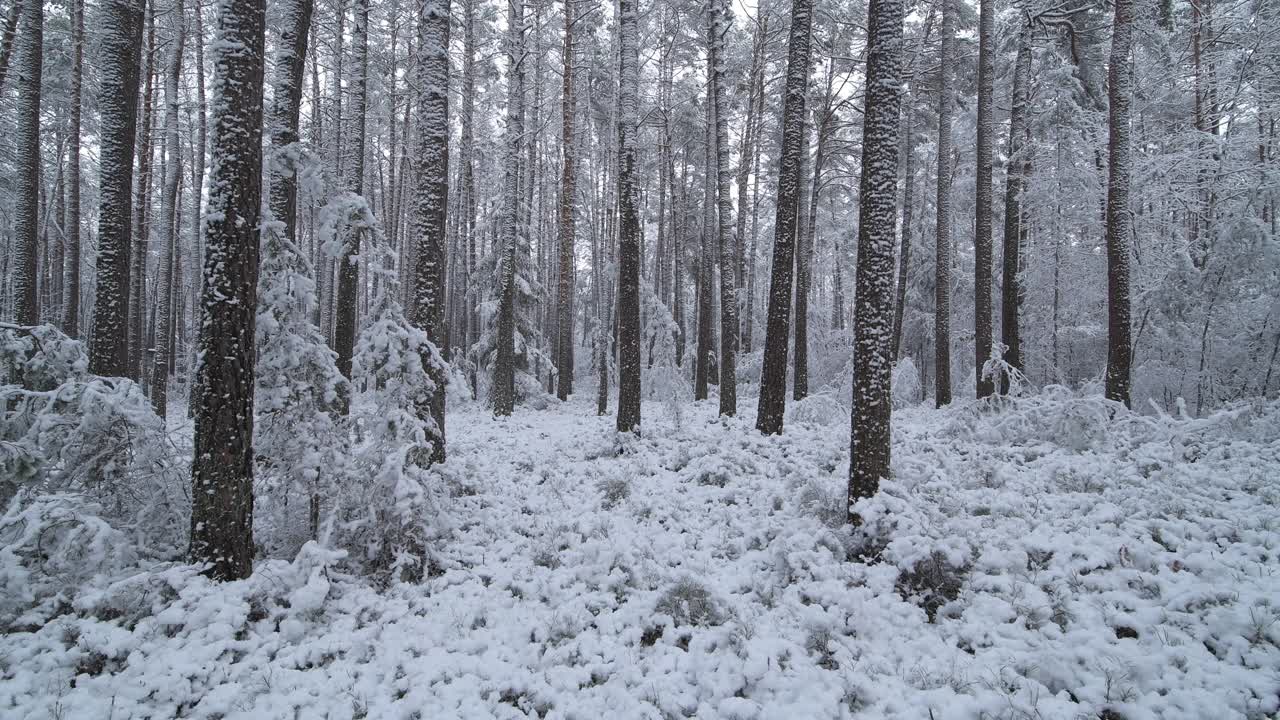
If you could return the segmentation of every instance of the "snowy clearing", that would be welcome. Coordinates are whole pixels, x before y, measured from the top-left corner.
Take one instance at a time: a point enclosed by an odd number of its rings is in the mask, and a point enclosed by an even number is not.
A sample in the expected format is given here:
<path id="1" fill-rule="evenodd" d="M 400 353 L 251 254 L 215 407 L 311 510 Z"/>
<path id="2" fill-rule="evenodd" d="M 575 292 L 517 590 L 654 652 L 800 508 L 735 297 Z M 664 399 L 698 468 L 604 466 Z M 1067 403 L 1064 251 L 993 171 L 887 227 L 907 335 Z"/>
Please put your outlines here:
<path id="1" fill-rule="evenodd" d="M 451 412 L 446 539 L 437 547 L 440 574 L 381 592 L 342 572 L 338 556 L 311 543 L 294 562 L 263 561 L 248 580 L 215 585 L 187 565 L 164 565 L 124 578 L 97 577 L 44 618 L 29 612 L 0 637 L 0 716 L 16 718 L 838 718 L 1270 718 L 1280 707 L 1280 403 L 1247 405 L 1200 420 L 1122 414 L 1113 421 L 1100 401 L 1051 392 L 1010 407 L 902 410 L 894 415 L 893 478 L 862 511 L 871 540 L 840 526 L 848 464 L 848 412 L 821 396 L 794 407 L 784 436 L 763 438 L 746 419 L 716 420 L 714 399 L 671 416 L 666 405 L 645 404 L 646 436 L 618 447 L 611 416 L 597 417 L 586 400 L 496 420 L 478 408 Z M 0 557 L 0 591 L 14 592 L 11 558 Z"/>

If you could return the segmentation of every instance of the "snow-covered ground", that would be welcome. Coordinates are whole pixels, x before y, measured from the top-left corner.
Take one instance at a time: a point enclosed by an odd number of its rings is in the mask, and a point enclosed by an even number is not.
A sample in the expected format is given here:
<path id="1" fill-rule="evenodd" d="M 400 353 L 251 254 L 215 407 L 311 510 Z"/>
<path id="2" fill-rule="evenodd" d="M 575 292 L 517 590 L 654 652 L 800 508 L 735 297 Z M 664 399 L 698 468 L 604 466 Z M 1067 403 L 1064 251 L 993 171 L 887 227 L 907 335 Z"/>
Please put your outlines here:
<path id="1" fill-rule="evenodd" d="M 679 419 L 664 404 L 645 405 L 645 437 L 621 445 L 585 400 L 496 421 L 478 408 L 450 414 L 450 460 L 440 472 L 451 493 L 442 510 L 450 526 L 437 552 L 442 571 L 419 585 L 380 591 L 342 573 L 332 553 L 309 544 L 295 562 L 267 561 L 246 581 L 215 586 L 180 564 L 81 589 L 57 618 L 0 636 L 0 717 L 9 718 L 824 718 L 1212 718 L 1271 718 L 1280 708 L 1280 404 L 1246 406 L 1199 421 L 1123 414 L 1113 421 L 1101 402 L 1052 393 L 1005 408 L 911 409 L 895 413 L 893 480 L 862 510 L 871 538 L 842 527 L 849 438 L 848 412 L 822 396 L 801 404 L 782 437 L 762 437 L 751 428 L 755 400 L 744 400 L 745 419 L 717 420 L 714 401 L 684 408 Z"/>

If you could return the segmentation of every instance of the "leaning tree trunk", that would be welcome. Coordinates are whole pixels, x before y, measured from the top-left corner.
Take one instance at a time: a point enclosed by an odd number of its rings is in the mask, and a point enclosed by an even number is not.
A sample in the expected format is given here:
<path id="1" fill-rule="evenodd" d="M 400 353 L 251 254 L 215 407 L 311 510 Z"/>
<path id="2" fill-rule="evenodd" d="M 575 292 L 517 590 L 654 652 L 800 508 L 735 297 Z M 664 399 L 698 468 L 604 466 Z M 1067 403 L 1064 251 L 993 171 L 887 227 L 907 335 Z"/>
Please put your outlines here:
<path id="1" fill-rule="evenodd" d="M 62 329 L 69 336 L 75 338 L 80 336 L 81 250 L 81 226 L 80 164 L 82 87 L 84 36 L 84 13 L 83 0 L 72 0 L 71 7 L 72 39 L 72 64 L 70 81 L 67 183 L 66 214 L 64 219 L 65 251 Z"/>
<path id="2" fill-rule="evenodd" d="M 177 246 L 177 205 L 179 185 L 182 170 L 179 126 L 179 88 L 183 50 L 185 20 L 181 0 L 176 0 L 167 18 L 170 28 L 170 56 L 165 71 L 165 117 L 164 124 L 166 161 L 163 171 L 161 207 L 158 236 L 160 255 L 158 263 L 159 279 L 156 289 L 156 322 L 151 389 L 151 402 L 158 416 L 163 420 L 167 413 L 167 394 L 171 346 L 170 332 L 174 275 L 173 269 Z"/>
<path id="3" fill-rule="evenodd" d="M 1105 390 L 1106 398 L 1129 405 L 1131 388 L 1130 266 L 1131 222 L 1129 207 L 1129 191 L 1131 167 L 1130 108 L 1133 83 L 1129 65 L 1133 42 L 1134 0 L 1116 0 L 1111 55 L 1108 76 L 1109 111 L 1109 168 L 1106 207 L 1106 225 L 1108 284 L 1108 351 Z"/>
<path id="4" fill-rule="evenodd" d="M 984 365 L 991 356 L 993 340 L 992 278 L 993 270 L 993 141 L 994 120 L 993 116 L 994 48 L 994 0 L 980 0 L 977 116 L 975 276 L 975 365 L 976 397 L 981 398 L 991 395 L 994 390 L 992 378 L 984 373 Z"/>
<path id="5" fill-rule="evenodd" d="M 741 266 L 736 260 L 733 232 L 733 209 L 730 193 L 730 181 L 728 135 L 728 104 L 725 91 L 723 38 L 728 29 L 730 11 L 721 0 L 711 0 L 709 8 L 708 51 L 709 96 L 713 109 L 714 121 L 716 196 L 718 208 L 717 238 L 719 247 L 721 325 L 719 375 L 720 379 L 719 410 L 720 415 L 732 416 L 736 414 L 736 354 L 739 344 L 738 289 L 742 275 Z"/>
<path id="6" fill-rule="evenodd" d="M 419 80 L 417 119 L 419 133 L 417 178 L 414 207 L 414 228 L 418 245 L 414 294 L 415 320 L 436 347 L 444 347 L 445 325 L 445 291 L 447 206 L 449 190 L 449 56 L 449 0 L 426 0 L 422 5 L 418 36 Z M 445 410 L 447 370 L 426 348 L 420 360 L 434 384 L 427 407 L 418 409 L 419 416 L 430 416 L 434 431 L 428 439 L 430 464 L 445 461 Z"/>
<path id="7" fill-rule="evenodd" d="M 252 571 L 253 431 L 256 290 L 258 274 L 261 177 L 265 0 L 226 0 L 220 5 L 217 40 L 214 45 L 215 91 L 211 105 L 212 132 L 210 190 L 205 225 L 206 246 L 202 298 L 202 326 L 192 468 L 191 555 L 193 562 L 207 564 L 205 572 L 217 580 L 243 579 Z"/>
<path id="8" fill-rule="evenodd" d="M 640 226 L 636 160 L 636 135 L 639 128 L 638 95 L 638 28 L 636 0 L 618 0 L 620 49 L 618 111 L 618 177 L 619 231 L 618 272 L 618 367 L 619 389 L 617 421 L 616 427 L 619 432 L 640 432 L 641 416 L 641 385 L 640 370 L 641 358 L 639 296 L 640 272 Z"/>
<path id="9" fill-rule="evenodd" d="M 893 282 L 897 189 L 897 168 L 901 64 L 904 6 L 902 0 L 872 0 L 869 6 L 866 95 L 864 120 L 862 170 L 859 193 L 860 213 L 856 278 L 853 404 L 851 456 L 848 490 L 849 520 L 857 525 L 861 520 L 852 509 L 856 501 L 876 495 L 881 481 L 888 478 L 890 470 L 890 381 L 892 364 Z"/>
<path id="10" fill-rule="evenodd" d="M 574 61 L 574 0 L 564 0 L 565 23 L 564 28 L 562 114 L 562 183 L 559 211 L 559 244 L 558 267 L 556 362 L 558 367 L 557 396 L 563 402 L 573 393 L 574 366 L 572 301 L 574 293 L 574 267 L 576 178 L 575 174 L 573 65 Z"/>
<path id="11" fill-rule="evenodd" d="M 782 124 L 782 144 L 776 202 L 774 253 L 768 308 L 765 345 L 756 428 L 764 434 L 778 434 L 782 432 L 785 408 L 787 364 L 797 211 L 800 182 L 802 136 L 805 130 L 804 114 L 809 70 L 812 10 L 811 0 L 793 0 Z"/>
<path id="12" fill-rule="evenodd" d="M 37 292 L 37 257 L 39 245 L 40 175 L 40 133 L 41 79 L 43 59 L 43 3 L 39 0 L 24 0 L 15 66 L 17 92 L 15 142 L 16 195 L 14 206 L 14 232 L 17 251 L 17 274 L 14 279 L 15 303 L 14 317 L 20 325 L 36 325 L 39 321 L 39 306 Z"/>
<path id="13" fill-rule="evenodd" d="M 499 261 L 499 302 L 496 333 L 496 351 L 491 392 L 494 415 L 509 416 L 514 411 L 515 395 L 514 381 L 515 369 L 515 268 L 519 229 L 520 155 L 521 140 L 524 132 L 523 84 L 520 79 L 524 45 L 524 0 L 508 0 L 508 21 L 507 124 L 504 138 L 506 147 L 501 228 L 501 257 Z"/>
<path id="14" fill-rule="evenodd" d="M 936 214 L 935 295 L 935 403 L 939 408 L 951 403 L 950 308 L 951 294 L 951 196 L 952 110 L 954 79 L 955 11 L 954 0 L 942 0 L 940 85 L 938 101 L 937 187 Z"/>
<path id="15" fill-rule="evenodd" d="M 100 151 L 99 213 L 96 293 L 90 356 L 90 369 L 94 374 L 109 376 L 128 376 L 127 320 L 129 309 L 132 192 L 139 76 L 139 53 L 142 33 L 144 0 L 103 0 L 100 9 L 100 83 L 113 91 L 101 93 L 98 99 Z"/>
<path id="16" fill-rule="evenodd" d="M 1004 360 L 1008 366 L 1018 371 L 1023 371 L 1019 325 L 1020 308 L 1023 298 L 1020 275 L 1021 253 L 1027 236 L 1028 228 L 1022 205 L 1022 195 L 1030 169 L 1030 147 L 1024 143 L 1028 128 L 1029 92 L 1029 80 L 1031 60 L 1031 27 L 1028 23 L 1020 34 L 1013 80 L 1009 149 L 1006 184 L 1003 250 L 1002 321 L 1002 343 L 1005 347 Z M 1009 381 L 1007 375 L 1001 382 L 1001 393 L 1008 393 Z"/>

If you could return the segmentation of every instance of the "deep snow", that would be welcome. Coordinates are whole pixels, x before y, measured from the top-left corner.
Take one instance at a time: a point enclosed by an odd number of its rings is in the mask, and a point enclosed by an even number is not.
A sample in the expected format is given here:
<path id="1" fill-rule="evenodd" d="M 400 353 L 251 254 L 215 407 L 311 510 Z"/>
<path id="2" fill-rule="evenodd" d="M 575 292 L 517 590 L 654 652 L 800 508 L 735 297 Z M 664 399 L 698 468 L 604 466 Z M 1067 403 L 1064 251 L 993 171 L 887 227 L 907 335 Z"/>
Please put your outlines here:
<path id="1" fill-rule="evenodd" d="M 1104 403 L 1052 390 L 1011 407 L 911 409 L 894 413 L 893 481 L 861 509 L 873 537 L 858 537 L 841 525 L 848 462 L 849 412 L 830 398 L 814 397 L 793 410 L 783 437 L 761 437 L 745 419 L 716 420 L 714 400 L 684 407 L 678 419 L 666 404 L 645 404 L 645 437 L 621 443 L 586 400 L 496 420 L 479 408 L 450 411 L 450 460 L 441 469 L 447 539 L 436 549 L 442 571 L 419 585 L 377 590 L 343 573 L 334 553 L 309 544 L 295 562 L 263 561 L 249 580 L 214 586 L 185 565 L 165 565 L 69 591 L 63 615 L 0 636 L 0 716 L 8 718 L 603 718 L 1214 718 L 1270 718 L 1280 707 L 1280 404 L 1244 406 L 1200 420 L 1121 414 L 1112 420 Z"/>

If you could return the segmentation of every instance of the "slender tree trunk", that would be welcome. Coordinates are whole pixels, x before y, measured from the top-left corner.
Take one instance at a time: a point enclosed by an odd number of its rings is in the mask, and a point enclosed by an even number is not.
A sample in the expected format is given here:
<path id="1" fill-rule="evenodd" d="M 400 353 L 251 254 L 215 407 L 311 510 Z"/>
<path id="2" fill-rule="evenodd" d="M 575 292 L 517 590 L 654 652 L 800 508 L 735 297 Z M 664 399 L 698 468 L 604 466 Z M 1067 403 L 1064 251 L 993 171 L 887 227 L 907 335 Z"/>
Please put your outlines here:
<path id="1" fill-rule="evenodd" d="M 193 174 L 192 185 L 195 211 L 192 218 L 192 254 L 189 264 L 194 275 L 197 269 L 202 267 L 204 255 L 204 240 L 202 230 L 204 207 L 203 191 L 207 145 L 207 106 L 205 88 L 203 12 L 199 2 L 194 2 L 192 9 L 194 24 L 194 52 L 193 61 L 196 71 L 196 83 L 197 101 L 196 116 L 197 134 L 193 151 Z M 195 403 L 190 400 L 197 394 L 196 383 L 199 377 L 194 368 L 195 356 L 190 357 L 192 378 L 190 382 L 187 408 L 188 416 L 193 416 Z M 196 282 L 191 283 L 189 302 L 193 316 L 198 308 L 203 276 L 198 276 Z M 197 328 L 195 345 L 199 344 Z"/>
<path id="2" fill-rule="evenodd" d="M 935 405 L 940 408 L 951 402 L 950 305 L 951 297 L 951 189 L 952 113 L 954 81 L 953 67 L 955 51 L 955 0 L 943 0 L 941 28 L 941 78 L 938 102 L 939 135 L 937 149 L 936 253 L 935 260 Z"/>
<path id="3" fill-rule="evenodd" d="M 1130 319 L 1130 251 L 1132 227 L 1129 206 L 1129 190 L 1131 167 L 1130 110 L 1133 83 L 1129 63 L 1133 44 L 1134 0 L 1115 0 L 1113 39 L 1108 77 L 1109 111 L 1109 166 L 1106 208 L 1106 227 L 1108 282 L 1108 352 L 1105 395 L 1109 399 L 1130 405 L 1132 349 Z"/>
<path id="4" fill-rule="evenodd" d="M 418 39 L 419 81 L 417 122 L 419 135 L 414 227 L 418 245 L 414 304 L 416 322 L 436 346 L 445 346 L 445 293 L 447 205 L 449 190 L 449 66 L 450 0 L 429 0 L 422 4 Z M 429 407 L 417 409 L 424 419 L 429 413 L 435 433 L 429 438 L 431 463 L 444 462 L 446 455 L 445 414 L 447 369 L 425 352 L 421 362 L 435 385 L 430 396 Z"/>
<path id="5" fill-rule="evenodd" d="M 992 280 L 993 270 L 993 157 L 994 146 L 993 89 L 995 69 L 994 64 L 994 0 L 980 0 L 979 37 L 977 134 L 975 272 L 975 369 L 976 397 L 981 398 L 991 395 L 994 390 L 993 378 L 984 374 L 984 364 L 992 357 L 993 335 Z"/>
<path id="6" fill-rule="evenodd" d="M 71 0 L 72 43 L 72 66 L 70 79 L 69 152 L 66 181 L 67 185 L 66 214 L 64 219 L 65 241 L 65 255 L 62 312 L 62 329 L 71 338 L 80 337 L 81 251 L 80 147 L 81 143 L 82 86 L 84 37 L 83 0 Z"/>
<path id="7" fill-rule="evenodd" d="M 903 109 L 905 132 L 905 140 L 903 144 L 904 186 L 901 239 L 898 261 L 898 272 L 893 330 L 892 355 L 895 362 L 901 360 L 901 339 L 906 297 L 911 244 L 912 225 L 914 210 L 915 172 L 914 159 L 915 121 L 914 108 L 909 94 L 905 94 L 905 101 Z"/>
<path id="8" fill-rule="evenodd" d="M 855 502 L 877 494 L 880 482 L 890 475 L 890 428 L 891 412 L 890 381 L 892 364 L 893 280 L 896 219 L 898 137 L 900 121 L 900 86 L 904 5 L 902 0 L 871 0 L 868 10 L 867 87 L 864 120 L 856 292 L 854 358 L 856 373 L 853 385 L 851 458 L 848 491 L 850 522 L 860 524 L 860 518 L 852 509 Z"/>
<path id="9" fill-rule="evenodd" d="M 801 235 L 796 257 L 795 328 L 795 360 L 793 372 L 793 399 L 798 401 L 807 397 L 809 390 L 808 355 L 808 320 L 811 285 L 812 259 L 817 237 L 817 215 L 822 189 L 822 175 L 825 165 L 827 145 L 833 118 L 832 106 L 833 102 L 834 58 L 830 58 L 827 65 L 825 88 L 821 109 L 815 114 L 817 138 L 816 150 L 813 160 L 808 202 L 804 220 L 801 224 Z"/>
<path id="10" fill-rule="evenodd" d="M 515 400 L 515 348 L 514 344 L 516 303 L 515 269 L 520 217 L 520 151 L 524 130 L 524 97 L 521 66 L 524 59 L 524 20 L 525 8 L 523 0 L 508 0 L 508 21 L 507 124 L 504 137 L 506 148 L 501 229 L 501 250 L 496 344 L 497 348 L 491 393 L 494 415 L 507 416 L 513 412 Z"/>
<path id="11" fill-rule="evenodd" d="M 697 316 L 697 340 L 695 372 L 695 400 L 705 400 L 708 396 L 709 385 L 712 381 L 712 367 L 715 356 L 713 328 L 713 302 L 712 289 L 715 276 L 715 255 L 712 250 L 716 229 L 716 216 L 717 208 L 714 151 L 714 107 L 707 102 L 704 151 L 703 216 L 700 236 L 696 282 Z"/>
<path id="12" fill-rule="evenodd" d="M 143 321 L 146 311 L 146 282 L 147 260 L 150 243 L 150 223 L 153 147 L 154 70 L 156 44 L 155 40 L 156 20 L 154 1 L 148 5 L 146 16 L 146 46 L 142 63 L 142 103 L 138 145 L 138 161 L 136 189 L 133 196 L 133 238 L 130 279 L 129 348 L 129 376 L 139 382 L 143 382 L 143 365 L 146 352 L 143 331 Z"/>
<path id="13" fill-rule="evenodd" d="M 15 40 L 19 19 L 24 9 L 24 5 L 27 0 L 15 0 L 10 7 L 2 28 L 0 28 L 0 90 L 3 89 Z"/>
<path id="14" fill-rule="evenodd" d="M 1007 170 L 1003 248 L 1002 318 L 1002 343 L 1005 347 L 1004 361 L 1007 365 L 1021 372 L 1023 368 L 1019 322 L 1023 294 L 1020 275 L 1022 249 L 1027 236 L 1028 226 L 1022 207 L 1022 196 L 1026 179 L 1031 169 L 1029 145 L 1023 145 L 1028 129 L 1029 93 L 1029 79 L 1031 67 L 1031 28 L 1029 24 L 1021 31 L 1014 72 L 1013 83 L 1008 166 Z M 1008 393 L 1008 377 L 1001 382 L 1001 393 Z"/>
<path id="15" fill-rule="evenodd" d="M 576 193 L 575 170 L 573 66 L 575 60 L 574 45 L 574 0 L 564 0 L 565 25 L 564 30 L 562 111 L 562 177 L 559 216 L 559 246 L 558 269 L 556 361 L 558 366 L 557 397 L 563 402 L 573 393 L 573 331 L 572 302 L 574 291 L 573 265 L 575 245 L 575 215 Z"/>
<path id="16" fill-rule="evenodd" d="M 196 563 L 207 564 L 205 572 L 217 580 L 243 579 L 252 572 L 253 434 L 256 299 L 261 201 L 262 118 L 265 0 L 225 0 L 220 7 L 214 65 L 219 90 L 212 102 L 213 131 L 209 210 L 205 220 L 206 246 L 202 300 L 202 331 L 192 470 L 191 558 Z"/>
<path id="17" fill-rule="evenodd" d="M 183 52 L 185 19 L 182 0 L 175 0 L 168 17 L 170 54 L 165 73 L 165 118 L 164 123 L 166 160 L 163 171 L 161 209 L 158 240 L 161 254 L 158 263 L 159 276 L 156 299 L 156 321 L 154 362 L 151 381 L 151 402 L 162 421 L 167 415 L 167 394 L 171 346 L 170 332 L 174 278 L 173 265 L 177 249 L 177 219 L 178 195 L 181 173 L 181 143 L 179 129 L 179 89 Z"/>
<path id="18" fill-rule="evenodd" d="M 640 433 L 641 419 L 641 365 L 639 296 L 640 274 L 640 228 L 636 148 L 636 137 L 639 127 L 638 90 L 638 28 L 636 0 L 619 0 L 619 37 L 620 49 L 618 111 L 618 188 L 619 215 L 618 292 L 618 362 L 619 396 L 616 428 L 620 432 Z"/>
<path id="19" fill-rule="evenodd" d="M 365 135 L 367 98 L 369 0 L 357 0 L 353 47 L 356 63 L 353 79 L 353 96 L 350 116 L 352 137 L 343 146 L 343 150 L 350 154 L 350 159 L 343 163 L 346 174 L 348 191 L 357 196 L 364 196 Z M 344 230 L 342 248 L 337 260 L 339 264 L 334 339 L 338 370 L 347 380 L 352 380 L 352 364 L 358 318 L 360 265 L 357 261 L 360 251 L 363 232 L 354 228 Z M 350 397 L 344 397 L 341 402 L 344 413 L 350 410 Z"/>
<path id="20" fill-rule="evenodd" d="M 778 434 L 782 432 L 785 409 L 787 364 L 795 243 L 795 231 L 800 182 L 802 136 L 805 130 L 804 114 L 809 71 L 812 8 L 810 0 L 793 0 L 782 124 L 782 145 L 776 202 L 775 236 L 764 354 L 756 428 L 764 434 Z"/>
<path id="21" fill-rule="evenodd" d="M 738 301 L 737 287 L 742 276 L 741 267 L 734 245 L 732 201 L 730 195 L 730 181 L 728 135 L 728 103 L 725 90 L 724 67 L 724 36 L 729 30 L 731 11 L 722 0 L 711 0 L 709 8 L 708 53 L 709 94 L 714 117 L 716 195 L 718 206 L 718 225 L 717 230 L 720 265 L 720 305 L 721 314 L 719 411 L 721 415 L 734 416 L 737 409 L 736 380 L 736 354 L 739 342 Z"/>
<path id="22" fill-rule="evenodd" d="M 100 84 L 117 90 L 104 93 L 98 98 L 101 178 L 99 192 L 97 278 L 93 328 L 90 349 L 90 371 L 98 375 L 125 376 L 129 375 L 127 320 L 129 313 L 131 246 L 131 205 L 139 75 L 139 51 L 141 43 L 144 0 L 103 0 L 100 11 Z"/>
<path id="23" fill-rule="evenodd" d="M 15 140 L 16 192 L 14 208 L 14 232 L 17 249 L 15 265 L 18 269 L 14 284 L 16 298 L 14 317 L 20 325 L 36 325 L 40 319 L 38 296 L 37 258 L 39 250 L 40 173 L 41 158 L 40 137 L 41 81 L 43 58 L 43 3 L 38 0 L 24 0 L 15 69 L 17 91 Z"/>
<path id="24" fill-rule="evenodd" d="M 460 221 L 465 243 L 465 268 L 463 272 L 463 310 L 466 322 L 463 347 L 465 359 L 480 332 L 478 311 L 480 288 L 472 284 L 472 275 L 477 263 L 475 229 L 477 206 L 474 182 L 474 159 L 475 55 L 475 0 L 463 0 L 463 79 L 460 152 L 461 168 L 462 217 Z M 473 393 L 475 391 L 476 375 L 473 369 L 470 373 Z"/>
<path id="25" fill-rule="evenodd" d="M 304 68 L 313 10 L 313 0 L 284 0 L 280 19 L 281 30 L 277 52 L 272 111 L 271 142 L 274 157 L 270 165 L 269 205 L 274 220 L 283 224 L 284 237 L 293 243 L 297 238 L 298 153 L 300 110 L 304 77 Z"/>

